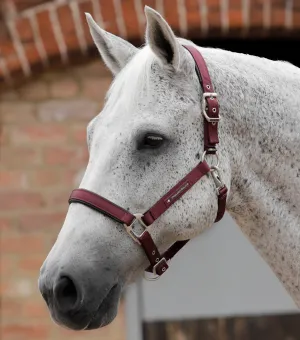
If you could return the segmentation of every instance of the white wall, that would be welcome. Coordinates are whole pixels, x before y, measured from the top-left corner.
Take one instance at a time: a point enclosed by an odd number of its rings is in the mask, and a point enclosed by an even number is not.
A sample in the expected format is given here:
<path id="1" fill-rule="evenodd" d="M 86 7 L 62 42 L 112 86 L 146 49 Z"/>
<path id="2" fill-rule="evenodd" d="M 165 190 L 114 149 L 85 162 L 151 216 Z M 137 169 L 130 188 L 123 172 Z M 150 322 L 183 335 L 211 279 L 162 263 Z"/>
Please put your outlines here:
<path id="1" fill-rule="evenodd" d="M 132 314 L 135 308 L 136 317 L 145 321 L 168 320 L 238 315 L 249 315 L 267 313 L 284 313 L 297 311 L 296 306 L 273 273 L 235 224 L 227 213 L 223 220 L 184 247 L 172 261 L 170 268 L 158 281 L 148 282 L 144 280 L 133 286 L 128 290 L 127 307 L 128 313 Z"/>

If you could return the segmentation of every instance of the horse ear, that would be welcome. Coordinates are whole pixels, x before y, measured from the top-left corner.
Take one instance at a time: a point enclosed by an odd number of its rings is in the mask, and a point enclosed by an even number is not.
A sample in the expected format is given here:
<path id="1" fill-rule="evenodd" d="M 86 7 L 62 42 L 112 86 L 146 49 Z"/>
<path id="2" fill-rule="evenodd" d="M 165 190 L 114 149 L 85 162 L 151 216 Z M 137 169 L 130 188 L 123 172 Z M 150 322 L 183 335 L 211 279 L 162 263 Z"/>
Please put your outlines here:
<path id="1" fill-rule="evenodd" d="M 127 63 L 137 51 L 138 49 L 130 43 L 100 28 L 89 13 L 85 13 L 86 15 L 87 23 L 88 23 L 91 35 L 96 46 L 99 51 L 102 58 L 105 63 L 115 76 Z"/>
<path id="2" fill-rule="evenodd" d="M 150 47 L 157 56 L 166 64 L 172 65 L 175 69 L 179 68 L 180 45 L 175 36 L 171 28 L 161 15 L 150 7 L 145 6 L 145 13 L 147 21 L 146 36 L 146 40 Z"/>

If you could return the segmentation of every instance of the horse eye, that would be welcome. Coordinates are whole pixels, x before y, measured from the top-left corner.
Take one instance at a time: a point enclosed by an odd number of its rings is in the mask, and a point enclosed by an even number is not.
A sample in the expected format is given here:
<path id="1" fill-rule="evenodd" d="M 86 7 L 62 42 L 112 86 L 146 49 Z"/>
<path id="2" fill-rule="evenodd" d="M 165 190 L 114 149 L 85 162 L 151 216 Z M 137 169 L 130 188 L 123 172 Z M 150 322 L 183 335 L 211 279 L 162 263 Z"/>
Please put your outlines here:
<path id="1" fill-rule="evenodd" d="M 140 146 L 139 149 L 147 148 L 151 148 L 153 149 L 158 148 L 163 144 L 164 140 L 165 139 L 161 136 L 156 134 L 146 134 L 144 137 Z"/>

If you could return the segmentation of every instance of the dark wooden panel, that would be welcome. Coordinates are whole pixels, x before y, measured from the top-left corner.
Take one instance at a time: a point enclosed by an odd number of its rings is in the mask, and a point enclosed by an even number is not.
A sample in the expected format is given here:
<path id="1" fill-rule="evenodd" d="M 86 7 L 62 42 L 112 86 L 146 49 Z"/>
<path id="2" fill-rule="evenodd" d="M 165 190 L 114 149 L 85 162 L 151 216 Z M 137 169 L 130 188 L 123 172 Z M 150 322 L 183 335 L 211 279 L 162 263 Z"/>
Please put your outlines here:
<path id="1" fill-rule="evenodd" d="M 278 315 L 272 316 L 250 317 L 227 318 L 200 320 L 196 320 L 169 322 L 156 322 L 144 323 L 143 329 L 144 335 L 144 340 L 300 340 L 300 314 L 294 315 Z"/>

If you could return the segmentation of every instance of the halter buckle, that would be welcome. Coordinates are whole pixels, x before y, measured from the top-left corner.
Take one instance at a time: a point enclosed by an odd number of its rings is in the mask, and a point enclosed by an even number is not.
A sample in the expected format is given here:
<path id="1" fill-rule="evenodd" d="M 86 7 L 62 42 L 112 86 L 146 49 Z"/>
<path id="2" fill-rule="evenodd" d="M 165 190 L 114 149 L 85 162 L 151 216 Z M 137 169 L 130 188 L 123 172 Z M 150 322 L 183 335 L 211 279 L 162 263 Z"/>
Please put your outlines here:
<path id="1" fill-rule="evenodd" d="M 138 222 L 140 226 L 142 226 L 146 231 L 147 226 L 145 224 L 142 219 L 143 215 L 144 214 L 138 213 L 134 213 L 136 214 L 132 214 L 136 217 L 135 218 L 129 226 L 125 224 L 124 225 L 125 229 L 128 234 L 134 241 L 140 245 L 141 245 L 139 238 L 144 234 L 142 233 L 139 235 L 134 232 L 133 227 L 136 222 Z"/>
<path id="2" fill-rule="evenodd" d="M 212 99 L 217 98 L 217 93 L 211 92 L 205 92 L 203 93 L 202 106 L 202 112 L 205 118 L 209 123 L 213 123 L 214 124 L 220 121 L 220 116 L 218 117 L 209 117 L 206 112 L 206 108 L 207 104 L 206 98 L 210 97 Z"/>
<path id="3" fill-rule="evenodd" d="M 163 274 L 157 274 L 157 271 L 156 270 L 158 266 L 163 265 L 162 269 L 162 273 L 163 273 L 167 270 L 168 266 L 167 261 L 165 258 L 166 257 L 164 257 L 160 259 L 153 267 L 152 271 L 154 275 L 157 275 L 159 276 Z"/>

